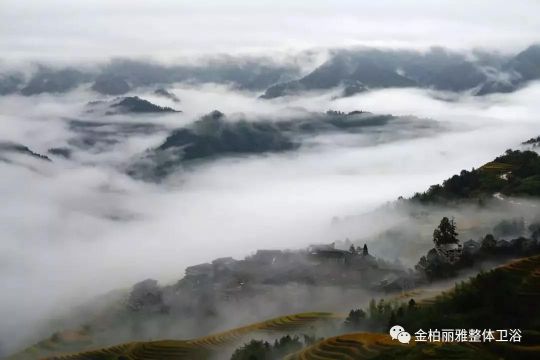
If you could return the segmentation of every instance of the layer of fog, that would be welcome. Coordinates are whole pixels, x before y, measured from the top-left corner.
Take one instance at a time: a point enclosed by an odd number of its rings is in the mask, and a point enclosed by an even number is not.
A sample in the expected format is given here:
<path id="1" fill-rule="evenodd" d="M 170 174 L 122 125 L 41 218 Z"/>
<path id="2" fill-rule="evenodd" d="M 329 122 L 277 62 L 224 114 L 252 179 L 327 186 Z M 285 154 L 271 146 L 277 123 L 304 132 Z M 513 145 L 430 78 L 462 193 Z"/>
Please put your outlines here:
<path id="1" fill-rule="evenodd" d="M 78 118 L 114 122 L 153 122 L 168 128 L 184 125 L 216 108 L 224 112 L 279 117 L 301 110 L 324 111 L 330 108 L 346 111 L 362 110 L 399 115 L 415 115 L 443 121 L 450 130 L 428 138 L 410 139 L 360 148 L 340 143 L 338 138 L 322 147 L 284 154 L 220 160 L 180 173 L 167 184 L 159 185 L 135 181 L 118 171 L 118 165 L 163 140 L 167 131 L 132 136 L 102 152 L 76 150 L 71 161 L 55 158 L 51 163 L 19 156 L 14 164 L 0 163 L 2 198 L 0 232 L 2 236 L 0 247 L 0 319 L 0 337 L 6 349 L 12 350 L 42 336 L 33 332 L 37 324 L 58 314 L 68 307 L 110 290 L 129 286 L 145 278 L 155 278 L 164 283 L 179 279 L 185 267 L 222 256 L 240 257 L 262 248 L 299 248 L 313 243 L 337 241 L 346 235 L 332 232 L 332 217 L 363 213 L 400 196 L 409 196 L 466 168 L 481 165 L 504 151 L 537 134 L 536 117 L 539 112 L 540 85 L 534 84 L 513 94 L 474 98 L 465 96 L 452 102 L 440 101 L 421 90 L 383 90 L 332 101 L 333 94 L 314 94 L 308 97 L 267 102 L 256 99 L 255 94 L 234 92 L 224 87 L 207 85 L 199 88 L 180 86 L 170 90 L 180 97 L 182 114 L 159 116 L 121 116 L 99 117 L 84 113 L 84 104 L 96 97 L 82 89 L 63 96 L 0 97 L 1 140 L 19 142 L 42 154 L 53 146 L 64 146 L 74 134 L 68 128 L 66 118 Z M 165 100 L 139 94 L 161 105 L 178 106 Z"/>
<path id="2" fill-rule="evenodd" d="M 167 59 L 194 53 L 245 52 L 270 53 L 293 49 L 358 45 L 422 47 L 441 44 L 456 48 L 483 47 L 494 47 L 517 50 L 537 41 L 540 24 L 537 15 L 540 6 L 535 0 L 524 0 L 511 5 L 501 0 L 485 0 L 456 5 L 455 1 L 447 0 L 434 2 L 425 0 L 388 1 L 355 1 L 347 0 L 331 1 L 259 1 L 255 3 L 243 0 L 192 2 L 188 1 L 168 1 L 152 2 L 119 0 L 113 1 L 76 1 L 56 0 L 45 3 L 34 0 L 5 0 L 1 3 L 0 19 L 1 29 L 0 50 L 5 58 L 16 60 L 23 58 L 66 58 L 83 60 L 115 56 L 134 56 L 151 54 L 155 57 Z"/>

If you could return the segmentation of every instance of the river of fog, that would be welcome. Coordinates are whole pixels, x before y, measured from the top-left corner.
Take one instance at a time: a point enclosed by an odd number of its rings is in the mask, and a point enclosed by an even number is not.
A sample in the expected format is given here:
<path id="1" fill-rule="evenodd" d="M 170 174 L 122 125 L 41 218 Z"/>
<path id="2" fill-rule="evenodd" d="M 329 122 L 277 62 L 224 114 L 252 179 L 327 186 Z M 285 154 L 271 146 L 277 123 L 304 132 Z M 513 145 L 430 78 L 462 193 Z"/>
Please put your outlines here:
<path id="1" fill-rule="evenodd" d="M 35 324 L 61 313 L 62 309 L 113 289 L 127 287 L 145 278 L 155 278 L 164 284 L 181 278 L 185 267 L 223 256 L 242 257 L 262 248 L 301 248 L 313 243 L 343 240 L 330 226 L 332 217 L 360 214 L 401 196 L 407 197 L 464 169 L 480 166 L 510 148 L 518 148 L 521 142 L 538 134 L 537 117 L 540 112 L 540 84 L 533 84 L 515 93 L 493 95 L 480 98 L 465 95 L 443 100 L 445 94 L 409 89 L 376 91 L 333 101 L 333 94 L 313 94 L 300 98 L 266 101 L 257 99 L 257 94 L 234 91 L 222 86 L 207 85 L 196 87 L 180 86 L 170 89 L 182 100 L 179 105 L 140 91 L 135 94 L 159 104 L 180 108 L 184 113 L 167 115 L 110 116 L 105 118 L 85 112 L 85 103 L 98 97 L 82 88 L 64 95 L 46 95 L 30 97 L 6 96 L 0 98 L 0 140 L 20 143 L 43 155 L 51 148 L 64 146 L 77 135 L 68 125 L 70 118 L 121 123 L 150 122 L 160 126 L 152 133 L 116 134 L 116 142 L 103 147 L 76 150 L 70 160 L 55 157 L 49 162 L 22 155 L 15 155 L 0 163 L 1 204 L 0 209 L 0 339 L 13 345 L 30 335 Z M 187 124 L 216 108 L 227 114 L 242 113 L 251 117 L 282 118 L 299 111 L 360 110 L 397 115 L 412 115 L 435 120 L 445 126 L 427 136 L 413 138 L 397 136 L 390 141 L 374 143 L 359 137 L 358 143 L 347 137 L 329 136 L 318 146 L 303 148 L 295 152 L 210 161 L 177 173 L 165 182 L 158 184 L 134 180 L 118 169 L 146 149 L 162 142 L 169 129 Z M 360 237 L 365 228 L 351 229 L 350 238 Z"/>

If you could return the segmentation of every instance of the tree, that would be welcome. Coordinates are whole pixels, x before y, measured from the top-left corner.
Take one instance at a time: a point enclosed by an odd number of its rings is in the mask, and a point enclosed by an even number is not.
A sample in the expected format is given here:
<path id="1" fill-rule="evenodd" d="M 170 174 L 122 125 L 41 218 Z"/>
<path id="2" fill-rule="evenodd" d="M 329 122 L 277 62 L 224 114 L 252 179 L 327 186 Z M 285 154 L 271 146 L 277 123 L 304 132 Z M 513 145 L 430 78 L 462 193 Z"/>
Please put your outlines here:
<path id="1" fill-rule="evenodd" d="M 494 249 L 496 246 L 496 241 L 493 235 L 491 234 L 487 234 L 482 241 L 481 245 L 481 249 L 484 250 L 490 251 Z"/>
<path id="2" fill-rule="evenodd" d="M 287 335 L 278 340 L 275 340 L 271 355 L 271 359 L 281 359 L 290 353 L 295 352 L 299 350 L 303 347 L 303 343 L 298 336 L 291 337 L 290 335 Z"/>
<path id="3" fill-rule="evenodd" d="M 387 329 L 385 330 L 389 331 L 393 326 L 397 325 L 397 320 L 396 315 L 394 311 L 392 311 L 390 315 L 389 322 L 388 320 Z"/>
<path id="4" fill-rule="evenodd" d="M 427 256 L 422 256 L 419 261 L 418 264 L 415 265 L 415 270 L 422 272 L 425 272 L 429 265 L 428 261 L 426 257 Z"/>
<path id="5" fill-rule="evenodd" d="M 367 256 L 369 253 L 368 254 L 368 249 L 367 244 L 364 244 L 363 249 L 363 253 L 362 251 L 363 256 Z"/>
<path id="6" fill-rule="evenodd" d="M 495 236 L 500 237 L 504 237 L 516 235 L 519 236 L 523 235 L 525 228 L 524 218 L 516 218 L 518 219 L 507 220 L 503 220 L 497 223 L 493 229 Z"/>
<path id="7" fill-rule="evenodd" d="M 236 350 L 232 355 L 231 360 L 271 360 L 271 345 L 265 341 L 252 340 L 247 344 Z"/>
<path id="8" fill-rule="evenodd" d="M 375 318 L 377 315 L 377 305 L 375 299 L 372 298 L 369 303 L 368 313 L 370 318 Z"/>
<path id="9" fill-rule="evenodd" d="M 540 238 L 540 223 L 537 222 L 530 224 L 528 228 L 531 233 L 531 236 L 533 240 L 538 240 L 536 239 Z"/>
<path id="10" fill-rule="evenodd" d="M 347 318 L 345 319 L 344 324 L 347 329 L 352 330 L 356 330 L 360 329 L 363 321 L 366 317 L 366 313 L 361 309 L 356 309 L 358 310 L 351 310 Z"/>
<path id="11" fill-rule="evenodd" d="M 450 220 L 446 217 L 443 217 L 438 227 L 434 230 L 433 237 L 434 242 L 437 246 L 445 244 L 454 244 L 460 242 L 457 238 L 458 233 L 456 231 L 456 226 L 454 220 Z"/>
<path id="12" fill-rule="evenodd" d="M 274 341 L 273 345 L 266 341 L 256 340 L 251 340 L 250 342 L 235 350 L 231 357 L 231 360 L 270 360 L 281 359 L 288 354 L 301 350 L 304 344 L 298 336 L 291 337 L 289 334 L 283 337 Z"/>

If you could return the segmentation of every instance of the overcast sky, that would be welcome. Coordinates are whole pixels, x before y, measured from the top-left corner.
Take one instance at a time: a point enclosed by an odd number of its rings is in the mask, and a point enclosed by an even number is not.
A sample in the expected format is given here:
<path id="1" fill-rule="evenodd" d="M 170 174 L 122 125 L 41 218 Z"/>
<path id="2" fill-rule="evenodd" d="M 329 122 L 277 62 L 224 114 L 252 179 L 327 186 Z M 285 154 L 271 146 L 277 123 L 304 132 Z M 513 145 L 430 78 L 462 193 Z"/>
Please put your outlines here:
<path id="1" fill-rule="evenodd" d="M 0 52 L 4 59 L 18 59 L 55 58 L 80 60 L 116 56 L 149 56 L 166 60 L 199 53 L 233 53 L 281 51 L 320 47 L 335 47 L 363 44 L 381 46 L 424 47 L 435 44 L 458 48 L 483 47 L 500 49 L 504 51 L 517 51 L 540 39 L 540 1 L 532 0 L 505 1 L 497 0 L 458 1 L 454 0 L 376 0 L 291 1 L 269 0 L 249 1 L 245 0 L 197 1 L 171 0 L 0 0 Z"/>
<path id="2" fill-rule="evenodd" d="M 0 293 L 0 336 L 5 352 L 41 339 L 32 337 L 37 326 L 55 314 L 98 293 L 127 286 L 151 276 L 164 282 L 177 281 L 187 266 L 226 256 L 242 257 L 260 248 L 302 248 L 310 244 L 365 237 L 367 227 L 361 226 L 339 235 L 330 225 L 332 217 L 359 214 L 387 201 L 422 191 L 465 168 L 477 167 L 530 137 L 537 136 L 540 84 L 536 82 L 516 92 L 479 97 L 462 96 L 455 102 L 444 101 L 421 89 L 384 89 L 337 100 L 329 93 L 264 102 L 251 93 L 235 91 L 224 86 L 176 84 L 169 89 L 183 100 L 180 104 L 165 104 L 148 89 L 137 89 L 132 93 L 162 105 L 180 106 L 183 112 L 152 122 L 177 127 L 215 109 L 230 113 L 263 114 L 288 114 L 286 110 L 304 108 L 314 112 L 335 109 L 346 111 L 361 110 L 398 115 L 414 115 L 441 121 L 453 131 L 436 131 L 436 136 L 401 140 L 372 146 L 353 146 L 343 137 L 330 137 L 319 147 L 306 147 L 293 154 L 276 154 L 212 162 L 178 176 L 178 187 L 147 184 L 130 178 L 117 169 L 141 156 L 145 150 L 161 143 L 166 135 L 147 134 L 124 136 L 107 151 L 75 150 L 72 160 L 55 159 L 51 163 L 15 155 L 16 163 L 0 162 Z M 213 0 L 0 0 L 0 60 L 18 65 L 23 60 L 72 61 L 103 60 L 116 56 L 148 57 L 170 61 L 205 53 L 285 55 L 301 50 L 362 45 L 417 48 L 440 45 L 458 49 L 480 47 L 515 53 L 540 39 L 540 0 L 502 1 L 406 0 L 303 0 Z M 79 136 L 65 119 L 96 120 L 84 105 L 97 97 L 84 86 L 65 94 L 46 94 L 30 97 L 14 94 L 0 97 L 0 140 L 17 141 L 44 155 L 51 147 L 63 146 Z M 150 121 L 136 118 L 111 117 L 106 121 Z"/>

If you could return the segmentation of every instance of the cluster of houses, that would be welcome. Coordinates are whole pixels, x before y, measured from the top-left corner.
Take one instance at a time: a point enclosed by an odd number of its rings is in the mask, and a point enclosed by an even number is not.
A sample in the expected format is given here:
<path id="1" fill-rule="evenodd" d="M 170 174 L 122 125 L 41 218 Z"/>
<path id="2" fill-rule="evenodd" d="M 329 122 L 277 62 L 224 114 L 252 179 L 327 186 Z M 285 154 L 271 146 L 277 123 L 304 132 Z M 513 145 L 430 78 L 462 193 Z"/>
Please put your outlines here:
<path id="1" fill-rule="evenodd" d="M 404 290 L 415 285 L 402 279 L 410 279 L 410 274 L 401 266 L 388 263 L 369 254 L 367 246 L 359 247 L 350 246 L 349 249 L 340 249 L 333 244 L 312 245 L 303 250 L 261 250 L 241 260 L 236 260 L 230 257 L 219 258 L 207 263 L 191 266 L 185 269 L 185 276 L 174 285 L 160 288 L 155 280 L 147 280 L 135 285 L 128 301 L 128 307 L 133 311 L 148 310 L 153 312 L 162 311 L 183 302 L 189 302 L 181 306 L 201 307 L 201 302 L 232 301 L 244 299 L 272 291 L 281 286 L 322 286 L 387 290 Z"/>
<path id="2" fill-rule="evenodd" d="M 242 260 L 236 260 L 230 257 L 217 259 L 211 262 L 188 267 L 185 271 L 185 278 L 179 281 L 184 287 L 189 286 L 194 289 L 211 288 L 227 297 L 244 293 L 248 294 L 264 290 L 267 286 L 288 284 L 323 285 L 372 288 L 382 280 L 390 275 L 394 276 L 405 273 L 404 269 L 395 265 L 387 263 L 370 255 L 367 246 L 359 247 L 352 246 L 348 249 L 339 249 L 333 244 L 311 245 L 307 249 L 298 251 L 266 250 L 259 250 L 254 254 Z"/>

